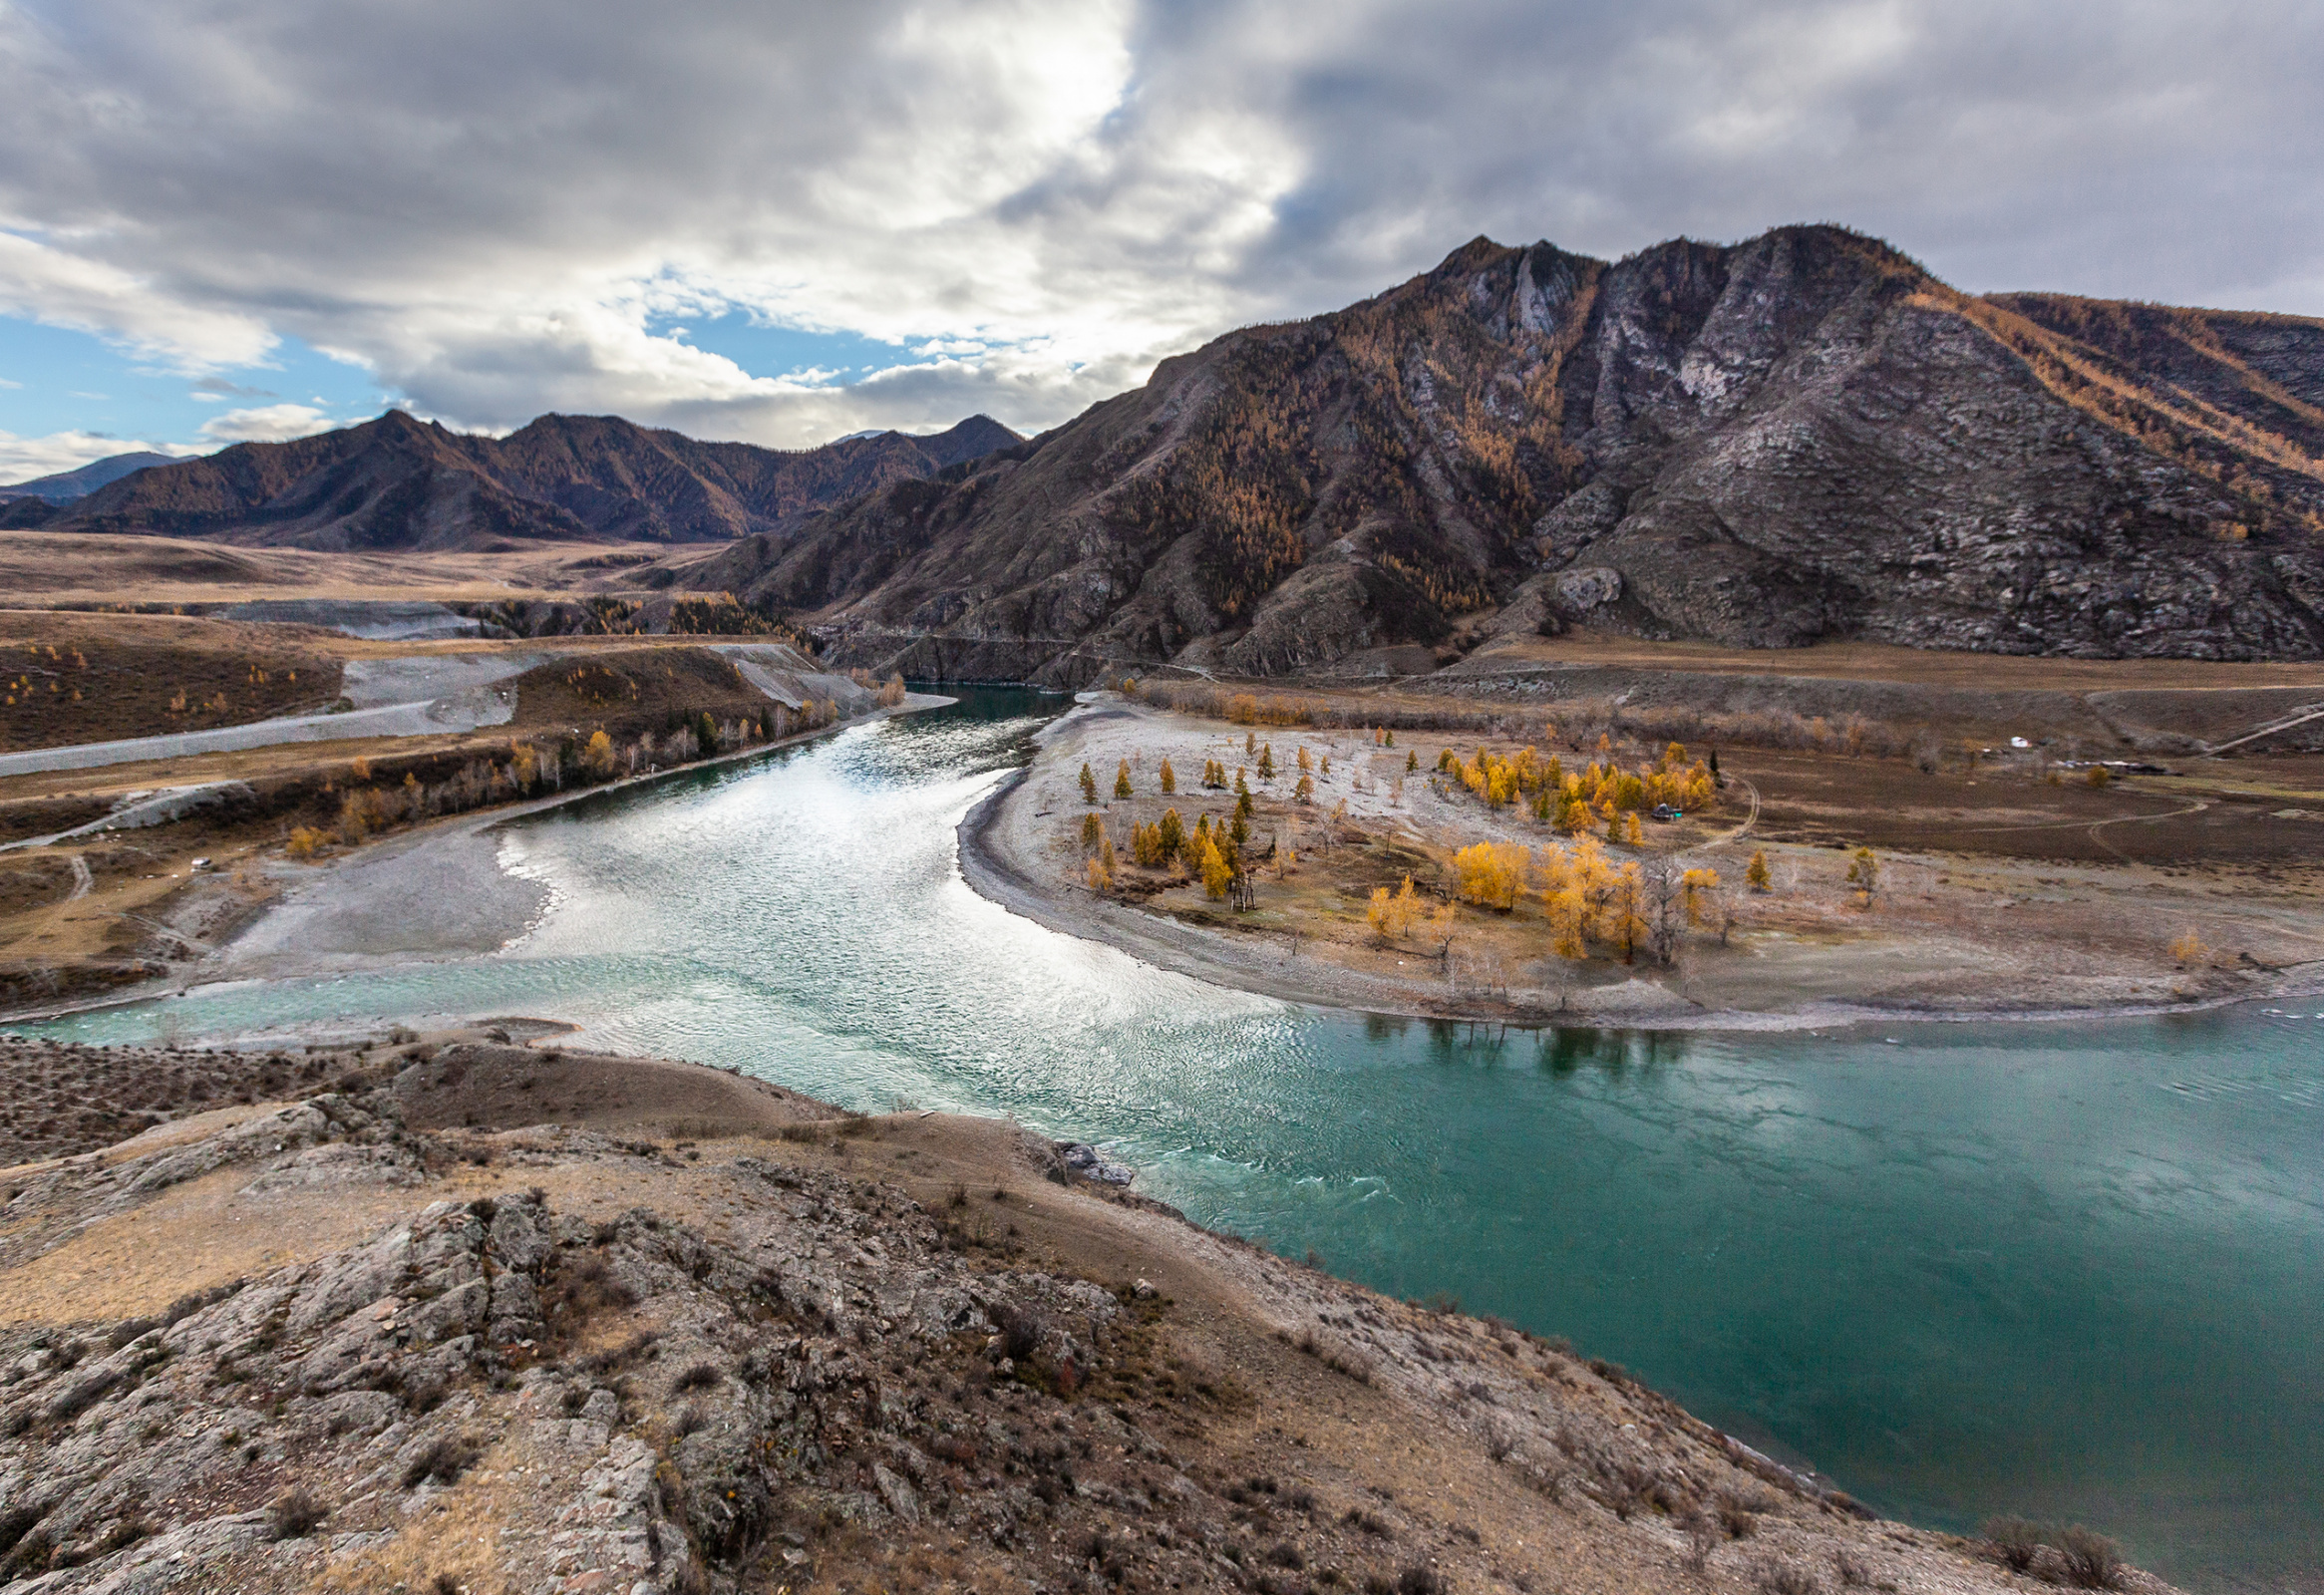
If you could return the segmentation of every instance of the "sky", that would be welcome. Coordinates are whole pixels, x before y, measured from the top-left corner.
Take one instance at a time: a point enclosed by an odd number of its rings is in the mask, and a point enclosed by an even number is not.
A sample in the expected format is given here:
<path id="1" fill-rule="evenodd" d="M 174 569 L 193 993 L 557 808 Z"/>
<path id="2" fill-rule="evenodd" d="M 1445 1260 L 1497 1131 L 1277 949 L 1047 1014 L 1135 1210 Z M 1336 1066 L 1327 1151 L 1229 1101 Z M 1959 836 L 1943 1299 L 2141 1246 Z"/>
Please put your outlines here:
<path id="1" fill-rule="evenodd" d="M 190 454 L 354 423 L 395 404 L 462 430 L 503 433 L 544 412 L 612 413 L 701 436 L 798 449 L 870 427 L 932 432 L 978 411 L 1031 433 L 1146 379 L 1156 361 L 1238 325 L 1336 309 L 1425 269 L 1477 234 L 1618 257 L 1675 235 L 1733 241 L 1790 221 L 1837 221 L 1880 235 L 1964 289 L 2032 288 L 2324 316 L 2324 7 L 2311 0 L 695 0 L 669 7 L 600 0 L 0 0 L 0 482 L 143 447 Z"/>

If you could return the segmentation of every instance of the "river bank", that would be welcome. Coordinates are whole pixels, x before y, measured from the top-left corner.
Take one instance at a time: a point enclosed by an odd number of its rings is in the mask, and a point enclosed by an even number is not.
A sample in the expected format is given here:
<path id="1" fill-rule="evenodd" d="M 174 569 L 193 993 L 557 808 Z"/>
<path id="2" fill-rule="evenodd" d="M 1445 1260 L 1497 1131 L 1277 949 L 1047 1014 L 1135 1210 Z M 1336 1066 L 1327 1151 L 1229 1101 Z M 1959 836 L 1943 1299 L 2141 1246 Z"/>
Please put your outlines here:
<path id="1" fill-rule="evenodd" d="M 952 697 L 912 692 L 898 705 L 873 709 L 847 721 L 661 770 L 486 808 L 409 827 L 306 863 L 275 855 L 236 872 L 189 875 L 163 919 L 199 923 L 200 934 L 178 936 L 197 955 L 143 981 L 64 1001 L 28 1004 L 0 1012 L 0 1022 L 29 1022 L 177 995 L 201 985 L 250 980 L 281 980 L 390 969 L 409 963 L 486 956 L 509 947 L 539 923 L 551 902 L 550 888 L 509 867 L 501 832 L 512 823 L 580 802 L 647 788 L 677 775 L 720 770 L 800 748 L 848 729 L 952 705 Z"/>
<path id="2" fill-rule="evenodd" d="M 1828 1485 L 1772 1461 L 1610 1367 L 1498 1322 L 1391 1299 L 1190 1224 L 1154 1203 L 1079 1177 L 1057 1147 L 1007 1121 L 910 1113 L 866 1117 L 719 1070 L 472 1032 L 370 1037 L 332 1053 L 209 1056 L 218 1089 L 252 1100 L 9 1171 L 12 1222 L 0 1242 L 0 1347 L 14 1369 L 0 1450 L 15 1512 L 8 1570 L 59 1593 L 120 1587 L 691 1589 L 713 1578 L 833 1592 L 856 1587 L 1072 1587 L 1093 1560 L 1191 1588 L 1245 1584 L 1244 1569 L 1300 1568 L 1328 1587 L 1693 1591 L 1834 1581 L 1936 1595 L 1996 1595 L 2021 1585 L 1986 1543 L 1879 1519 Z M 0 1050 L 0 1083 L 142 1072 L 167 1094 L 169 1056 L 32 1046 Z M 2169 1584 L 2122 1566 L 2130 1595 L 2167 1595 Z"/>
<path id="3" fill-rule="evenodd" d="M 1479 840 L 1545 846 L 1543 827 L 1488 811 L 1455 787 L 1427 779 L 1440 739 L 1408 733 L 1406 750 L 1306 728 L 1244 729 L 1097 693 L 1039 732 L 1034 761 L 974 806 L 958 827 L 960 871 L 979 893 L 1054 930 L 1103 942 L 1166 969 L 1278 999 L 1416 1017 L 1520 1024 L 1594 1024 L 1656 1029 L 1815 1029 L 1875 1020 L 2068 1019 L 2181 1012 L 2324 991 L 2324 910 L 2292 893 L 2227 895 L 2225 880 L 2127 863 L 2112 867 L 1996 853 L 1887 852 L 1879 908 L 1861 910 L 1844 878 L 1850 853 L 1758 835 L 1752 755 L 1730 751 L 1736 809 L 1674 848 L 1659 829 L 1636 857 L 1661 848 L 1683 867 L 1715 867 L 1729 885 L 1730 934 L 1685 936 L 1670 963 L 1552 956 L 1545 927 L 1466 908 L 1442 947 L 1386 944 L 1364 924 L 1364 884 L 1446 862 L 1456 848 Z M 1097 812 L 1126 859 L 1128 830 L 1170 807 L 1224 821 L 1231 795 L 1194 791 L 1189 777 L 1214 759 L 1230 770 L 1252 764 L 1245 737 L 1266 740 L 1283 773 L 1260 797 L 1253 843 L 1296 839 L 1303 869 L 1316 868 L 1315 842 L 1328 825 L 1341 852 L 1384 843 L 1385 869 L 1355 865 L 1299 890 L 1257 868 L 1256 910 L 1237 914 L 1207 900 L 1198 882 L 1152 890 L 1142 904 L 1087 884 L 1082 816 Z M 1313 805 L 1283 802 L 1295 747 L 1330 754 Z M 1088 804 L 1077 788 L 1085 764 L 1109 792 L 1117 769 L 1130 767 L 1137 798 Z M 1737 892 L 1752 852 L 1766 852 L 1774 885 L 1768 893 Z M 2192 933 L 2205 947 L 2202 959 L 2175 959 L 2168 941 Z M 1162 762 L 1187 773 L 1174 796 L 1159 793 Z M 2278 968 L 2227 951 L 2256 945 L 2275 950 Z"/>

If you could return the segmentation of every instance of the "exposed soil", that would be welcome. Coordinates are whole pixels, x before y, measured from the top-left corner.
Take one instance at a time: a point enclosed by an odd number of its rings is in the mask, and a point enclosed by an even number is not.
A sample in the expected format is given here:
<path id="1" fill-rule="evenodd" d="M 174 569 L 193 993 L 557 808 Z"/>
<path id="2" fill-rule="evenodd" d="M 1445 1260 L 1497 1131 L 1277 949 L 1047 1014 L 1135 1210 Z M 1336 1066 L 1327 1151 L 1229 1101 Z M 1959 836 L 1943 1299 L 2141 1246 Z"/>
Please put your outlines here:
<path id="1" fill-rule="evenodd" d="M 1833 1487 L 1761 1458 L 1611 1368 L 1497 1323 L 1392 1301 L 1191 1226 L 1152 1201 L 1080 1180 L 1053 1147 L 1004 1122 L 907 1114 L 869 1119 L 694 1066 L 541 1052 L 470 1033 L 335 1052 L 359 1067 L 280 1102 L 189 1116 L 97 1155 L 10 1172 L 0 1259 L 0 1476 L 10 1480 L 3 1576 L 45 1575 L 44 1593 L 107 1589 L 592 1591 L 1147 1590 L 1706 1592 L 1856 1586 L 1896 1595 L 2029 1589 L 1981 1544 L 1872 1519 Z M 0 1057 L 0 1090 L 57 1068 L 130 1079 L 153 1063 Z M 222 1078 L 263 1078 L 266 1061 L 209 1062 Z M 2126 1570 L 2129 1595 L 2162 1595 L 2166 1585 Z"/>

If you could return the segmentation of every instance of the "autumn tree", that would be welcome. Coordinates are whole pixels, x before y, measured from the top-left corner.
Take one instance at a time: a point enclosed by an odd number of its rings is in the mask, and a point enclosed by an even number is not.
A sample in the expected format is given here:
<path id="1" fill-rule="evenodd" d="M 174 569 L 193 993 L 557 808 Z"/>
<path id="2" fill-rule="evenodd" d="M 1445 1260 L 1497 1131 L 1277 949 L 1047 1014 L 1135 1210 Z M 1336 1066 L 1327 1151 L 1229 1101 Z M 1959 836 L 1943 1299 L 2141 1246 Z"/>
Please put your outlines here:
<path id="1" fill-rule="evenodd" d="M 1747 868 L 1747 885 L 1755 892 L 1765 894 L 1771 890 L 1771 871 L 1764 848 L 1754 852 Z"/>
<path id="2" fill-rule="evenodd" d="M 615 762 L 613 746 L 607 733 L 600 728 L 589 738 L 582 752 L 581 759 L 582 768 L 595 779 L 604 780 L 613 773 Z"/>
<path id="3" fill-rule="evenodd" d="M 1085 815 L 1081 827 L 1081 842 L 1084 852 L 1094 854 L 1105 837 L 1104 823 L 1099 814 L 1093 812 Z"/>
<path id="4" fill-rule="evenodd" d="M 2170 943 L 2169 952 L 2175 963 L 2182 967 L 2207 961 L 2209 950 L 2195 930 L 2189 927 Z"/>
<path id="5" fill-rule="evenodd" d="M 1161 763 L 1159 773 L 1159 791 L 1165 797 L 1174 795 L 1176 788 L 1176 779 L 1170 761 L 1165 757 Z"/>
<path id="6" fill-rule="evenodd" d="M 1651 932 L 1644 913 L 1646 905 L 1645 884 L 1640 865 L 1635 861 L 1625 863 L 1615 874 L 1606 904 L 1609 932 L 1604 939 L 1622 946 L 1624 964 L 1634 963 L 1635 948 L 1639 940 Z"/>
<path id="7" fill-rule="evenodd" d="M 1405 768 L 1408 774 L 1417 773 L 1419 769 L 1419 762 L 1416 750 L 1408 750 L 1408 756 Z"/>
<path id="8" fill-rule="evenodd" d="M 1099 801 L 1099 792 L 1095 776 L 1087 762 L 1080 768 L 1079 783 L 1086 803 L 1095 806 Z"/>
<path id="9" fill-rule="evenodd" d="M 1224 899 L 1233 880 L 1233 870 L 1213 838 L 1205 832 L 1201 838 L 1199 859 L 1200 871 L 1206 895 L 1213 900 Z"/>
<path id="10" fill-rule="evenodd" d="M 1296 766 L 1303 773 L 1311 771 L 1313 767 L 1313 759 L 1309 749 L 1304 744 L 1296 749 Z"/>
<path id="11" fill-rule="evenodd" d="M 1403 938 L 1423 911 L 1423 906 L 1416 894 L 1412 878 L 1408 873 L 1404 878 L 1400 892 L 1392 893 L 1386 886 L 1374 888 L 1367 909 L 1367 921 L 1374 934 L 1383 941 L 1392 942 Z"/>
<path id="12" fill-rule="evenodd" d="M 1275 776 L 1276 768 L 1270 743 L 1261 747 L 1257 761 L 1257 770 L 1262 781 L 1271 781 Z"/>
<path id="13" fill-rule="evenodd" d="M 1129 762 L 1125 759 L 1120 762 L 1114 788 L 1114 797 L 1118 799 L 1127 799 L 1134 797 Z"/>
<path id="14" fill-rule="evenodd" d="M 1847 883 L 1862 891 L 1864 906 L 1868 909 L 1871 905 L 1878 882 L 1880 865 L 1875 855 L 1867 846 L 1859 846 L 1853 855 L 1845 879 Z"/>
<path id="15" fill-rule="evenodd" d="M 1530 850 L 1520 844 L 1482 842 L 1459 850 L 1454 857 L 1455 891 L 1465 901 L 1505 910 L 1513 908 L 1517 897 L 1524 891 L 1531 860 Z"/>
<path id="16" fill-rule="evenodd" d="M 1162 854 L 1161 861 L 1165 863 L 1179 855 L 1185 845 L 1186 835 L 1181 819 L 1175 808 L 1166 808 L 1157 828 L 1157 838 Z"/>

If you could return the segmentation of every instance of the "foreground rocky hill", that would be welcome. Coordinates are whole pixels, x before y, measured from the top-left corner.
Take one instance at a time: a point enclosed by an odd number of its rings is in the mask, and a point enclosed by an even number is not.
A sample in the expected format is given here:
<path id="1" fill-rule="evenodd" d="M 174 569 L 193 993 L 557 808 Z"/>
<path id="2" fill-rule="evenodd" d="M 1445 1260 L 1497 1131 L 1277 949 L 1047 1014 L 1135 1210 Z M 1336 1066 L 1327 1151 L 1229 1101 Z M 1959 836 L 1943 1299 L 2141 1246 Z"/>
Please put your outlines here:
<path id="1" fill-rule="evenodd" d="M 543 416 L 506 439 L 465 436 L 392 410 L 374 422 L 289 443 L 240 445 L 202 459 L 147 469 L 102 487 L 43 523 L 60 531 L 149 533 L 328 550 L 477 548 L 511 538 L 641 539 L 655 542 L 721 540 L 781 526 L 811 510 L 904 479 L 915 479 L 1018 441 L 1016 434 L 980 415 L 925 439 L 888 432 L 790 454 L 737 443 L 706 443 L 610 417 Z"/>
<path id="2" fill-rule="evenodd" d="M 1396 1303 L 1187 1225 L 1163 1208 L 1083 1177 L 1074 1158 L 1008 1124 L 908 1113 L 867 1120 L 718 1071 L 509 1044 L 506 1033 L 245 1057 L 11 1045 L 0 1063 L 183 1111 L 123 1144 L 6 1170 L 0 1275 L 0 1586 L 14 1592 L 305 1589 L 505 1592 L 940 1589 L 1346 1591 L 1995 1591 L 2027 1587 L 1995 1548 L 1877 1521 L 1835 1490 L 1771 1463 L 1607 1367 L 1496 1323 Z M 2031 1574 L 2161 1590 L 2085 1539 L 2017 1546 Z"/>
<path id="3" fill-rule="evenodd" d="M 813 613 L 858 659 L 920 674 L 1084 682 L 1114 667 L 1168 660 L 1245 675 L 1370 666 L 1399 642 L 1458 652 L 1500 630 L 1591 626 L 1760 647 L 1847 636 L 1919 646 L 2101 657 L 2313 658 L 2324 641 L 2324 322 L 2020 296 L 1979 299 L 1955 291 L 1885 244 L 1834 227 L 1789 227 L 1729 248 L 1679 239 L 1611 264 L 1555 248 L 1471 242 L 1430 273 L 1343 312 L 1228 334 L 1056 431 L 933 480 L 904 481 L 724 553 L 697 578 L 768 606 Z"/>

